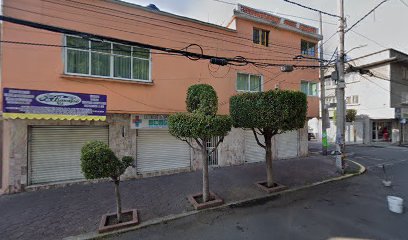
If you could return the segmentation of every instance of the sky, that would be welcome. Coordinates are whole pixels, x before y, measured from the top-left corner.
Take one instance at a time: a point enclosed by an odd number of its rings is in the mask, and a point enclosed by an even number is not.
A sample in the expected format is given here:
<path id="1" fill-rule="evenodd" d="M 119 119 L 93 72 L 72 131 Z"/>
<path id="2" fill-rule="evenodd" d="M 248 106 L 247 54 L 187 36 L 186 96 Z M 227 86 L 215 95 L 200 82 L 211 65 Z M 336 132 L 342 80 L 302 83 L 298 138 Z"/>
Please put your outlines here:
<path id="1" fill-rule="evenodd" d="M 408 53 L 408 28 L 405 27 L 408 20 L 408 0 L 390 0 L 381 6 L 372 14 L 366 18 L 349 32 L 346 34 L 345 43 L 346 52 L 356 47 L 360 47 L 349 52 L 348 57 L 353 58 L 364 55 L 387 48 L 393 48 L 403 52 Z M 235 5 L 223 3 L 216 0 L 123 0 L 125 1 L 145 6 L 151 3 L 155 4 L 160 10 L 224 26 L 228 23 L 232 16 Z M 280 16 L 313 26 L 319 27 L 319 16 L 317 12 L 312 11 L 293 5 L 282 0 L 220 0 L 226 2 L 243 4 L 255 8 L 280 14 L 285 14 Z M 347 25 L 351 26 L 373 8 L 383 0 L 345 0 L 345 15 L 347 19 Z M 293 1 L 337 15 L 337 0 L 293 0 Z M 325 41 L 337 31 L 337 26 L 338 20 L 334 17 L 323 15 L 323 36 Z M 338 44 L 338 36 L 336 35 L 326 42 L 324 50 L 325 55 L 332 54 Z M 303 19 L 297 17 L 308 18 Z"/>

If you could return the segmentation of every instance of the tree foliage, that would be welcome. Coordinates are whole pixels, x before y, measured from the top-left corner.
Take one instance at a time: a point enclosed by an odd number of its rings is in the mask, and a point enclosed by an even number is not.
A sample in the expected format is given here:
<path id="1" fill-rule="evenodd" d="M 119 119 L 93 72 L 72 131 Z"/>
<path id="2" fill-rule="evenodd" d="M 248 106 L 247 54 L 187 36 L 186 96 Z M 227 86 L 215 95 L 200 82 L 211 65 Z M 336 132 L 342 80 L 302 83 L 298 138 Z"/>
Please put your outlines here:
<path id="1" fill-rule="evenodd" d="M 272 162 L 272 138 L 274 135 L 297 129 L 304 127 L 307 111 L 307 98 L 305 94 L 299 92 L 284 90 L 271 90 L 266 92 L 248 93 L 241 94 L 231 97 L 230 102 L 230 113 L 234 127 L 245 128 L 252 128 L 257 144 L 265 149 L 265 158 L 267 174 L 267 179 L 266 183 L 267 187 L 272 187 L 276 185 L 273 181 Z M 264 139 L 264 144 L 259 139 L 258 134 L 263 135 Z"/>
<path id="2" fill-rule="evenodd" d="M 123 157 L 120 161 L 111 149 L 110 149 L 108 145 L 101 141 L 90 141 L 83 146 L 81 150 L 81 168 L 84 175 L 86 179 L 111 178 L 115 185 L 115 193 L 116 197 L 117 209 L 116 213 L 118 223 L 122 222 L 122 212 L 121 199 L 119 190 L 120 176 L 124 173 L 127 168 L 133 164 L 134 160 L 132 157 L 128 156 Z"/>
<path id="3" fill-rule="evenodd" d="M 169 116 L 168 121 L 170 133 L 174 136 L 181 138 L 207 139 L 216 136 L 225 136 L 231 129 L 231 120 L 229 116 L 216 115 L 218 108 L 218 98 L 216 93 L 212 86 L 205 84 L 192 85 L 188 90 L 186 102 L 188 113 L 177 113 Z"/>
<path id="4" fill-rule="evenodd" d="M 130 165 L 131 166 L 134 160 L 133 158 L 128 156 L 122 158 L 122 161 L 118 159 L 114 153 L 109 147 L 108 145 L 103 142 L 99 141 L 90 141 L 83 146 L 81 150 L 81 168 L 84 175 L 86 179 L 112 178 L 114 180 L 120 177 Z"/>
<path id="5" fill-rule="evenodd" d="M 190 86 L 187 92 L 186 103 L 188 113 L 177 113 L 169 116 L 168 120 L 169 132 L 174 136 L 186 142 L 190 147 L 194 148 L 191 142 L 193 138 L 201 149 L 203 170 L 203 201 L 206 202 L 210 199 L 209 187 L 208 160 L 208 155 L 215 151 L 225 136 L 231 129 L 232 124 L 229 116 L 224 116 L 216 115 L 218 110 L 218 98 L 216 93 L 212 86 L 204 84 Z M 214 148 L 209 153 L 207 147 L 207 141 L 213 137 L 218 137 L 220 138 Z"/>
<path id="6" fill-rule="evenodd" d="M 180 138 L 198 138 L 196 139 L 210 138 L 214 136 L 225 136 L 231 129 L 231 120 L 229 116 L 222 116 L 218 115 L 212 116 L 206 115 L 199 113 L 179 113 L 169 116 L 168 120 L 169 126 L 169 130 L 171 134 Z"/>
<path id="7" fill-rule="evenodd" d="M 276 134 L 296 129 L 303 128 L 305 123 L 307 111 L 307 98 L 305 94 L 300 92 L 285 90 L 272 90 L 267 92 L 247 93 L 240 94 L 230 98 L 230 113 L 234 127 L 245 128 L 269 129 Z"/>
<path id="8" fill-rule="evenodd" d="M 357 110 L 353 109 L 347 109 L 346 112 L 346 122 L 351 122 L 355 121 L 357 113 Z"/>
<path id="9" fill-rule="evenodd" d="M 199 84 L 190 86 L 187 92 L 187 96 L 186 101 L 187 111 L 191 113 L 201 113 L 205 115 L 216 115 L 218 110 L 218 98 L 216 93 L 212 86 L 207 84 Z"/>

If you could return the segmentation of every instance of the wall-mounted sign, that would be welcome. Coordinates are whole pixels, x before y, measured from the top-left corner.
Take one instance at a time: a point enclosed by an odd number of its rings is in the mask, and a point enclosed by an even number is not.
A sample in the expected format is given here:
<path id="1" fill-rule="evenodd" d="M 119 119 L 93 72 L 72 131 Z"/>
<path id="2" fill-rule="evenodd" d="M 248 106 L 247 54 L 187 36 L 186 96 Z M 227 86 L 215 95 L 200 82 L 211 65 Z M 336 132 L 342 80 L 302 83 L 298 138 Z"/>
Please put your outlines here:
<path id="1" fill-rule="evenodd" d="M 407 119 L 408 117 L 408 108 L 395 108 L 395 118 L 400 119 Z"/>
<path id="2" fill-rule="evenodd" d="M 3 88 L 3 116 L 6 118 L 37 119 L 72 120 L 106 120 L 106 113 L 107 95 L 75 93 L 33 90 Z"/>
<path id="3" fill-rule="evenodd" d="M 168 128 L 168 123 L 167 121 L 168 115 L 132 115 L 131 118 L 131 129 L 151 129 L 164 128 Z"/>

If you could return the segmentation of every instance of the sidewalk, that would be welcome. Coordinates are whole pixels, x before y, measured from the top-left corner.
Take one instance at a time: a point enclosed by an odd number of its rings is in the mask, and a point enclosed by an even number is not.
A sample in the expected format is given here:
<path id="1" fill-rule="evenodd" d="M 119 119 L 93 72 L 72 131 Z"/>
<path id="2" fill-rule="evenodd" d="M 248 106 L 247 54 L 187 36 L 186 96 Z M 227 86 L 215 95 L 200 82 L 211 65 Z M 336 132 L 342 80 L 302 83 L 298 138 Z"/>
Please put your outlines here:
<path id="1" fill-rule="evenodd" d="M 0 239 L 59 239 L 70 236 L 96 231 L 102 215 L 115 210 L 114 187 L 109 181 L 95 184 L 82 184 L 74 185 L 63 188 L 0 196 Z M 151 219 L 193 210 L 186 198 L 188 194 L 201 192 L 201 171 L 173 175 L 125 181 L 121 183 L 121 189 L 123 209 L 135 208 L 139 210 L 140 221 L 146 221 Z M 210 190 L 218 194 L 226 203 L 253 197 L 258 197 L 267 195 L 254 185 L 254 181 L 266 180 L 265 163 L 257 163 L 237 166 L 210 169 Z M 274 161 L 274 177 L 276 181 L 289 187 L 295 187 L 338 176 L 333 159 L 315 155 L 308 157 Z"/>

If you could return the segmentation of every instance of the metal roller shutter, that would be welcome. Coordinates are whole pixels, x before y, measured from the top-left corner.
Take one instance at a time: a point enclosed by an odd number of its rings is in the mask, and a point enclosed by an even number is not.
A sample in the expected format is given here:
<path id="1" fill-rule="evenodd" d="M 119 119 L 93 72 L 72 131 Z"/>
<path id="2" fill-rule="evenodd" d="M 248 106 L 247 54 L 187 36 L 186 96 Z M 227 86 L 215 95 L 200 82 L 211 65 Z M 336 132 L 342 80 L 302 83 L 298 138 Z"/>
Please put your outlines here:
<path id="1" fill-rule="evenodd" d="M 138 130 L 137 145 L 137 171 L 140 173 L 171 170 L 182 168 L 189 168 L 191 156 L 190 153 L 190 148 L 188 144 L 172 136 L 167 129 L 148 129 L 144 130 Z"/>
<path id="2" fill-rule="evenodd" d="M 81 172 L 80 163 L 81 147 L 90 140 L 99 140 L 108 144 L 108 127 L 63 126 L 59 127 L 39 126 L 31 127 L 30 152 L 30 176 L 31 184 L 37 184 L 73 180 L 79 180 L 85 178 Z"/>
<path id="3" fill-rule="evenodd" d="M 264 149 L 257 144 L 255 137 L 252 131 L 253 130 L 246 130 L 245 133 L 245 162 L 250 163 L 260 162 L 265 161 L 265 149 Z M 258 137 L 262 144 L 263 142 L 264 144 L 264 140 L 263 136 Z"/>
<path id="4" fill-rule="evenodd" d="M 298 140 L 299 142 L 298 136 L 298 132 L 296 129 L 295 131 L 287 132 L 283 134 L 278 135 L 277 138 L 278 158 L 280 159 L 284 159 L 293 158 L 298 156 Z"/>

